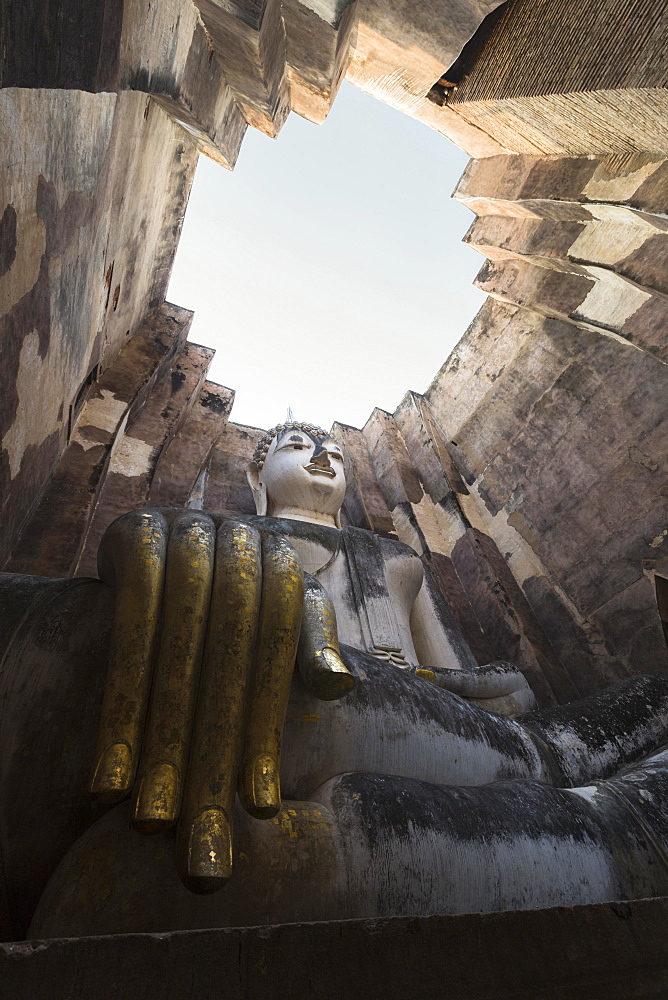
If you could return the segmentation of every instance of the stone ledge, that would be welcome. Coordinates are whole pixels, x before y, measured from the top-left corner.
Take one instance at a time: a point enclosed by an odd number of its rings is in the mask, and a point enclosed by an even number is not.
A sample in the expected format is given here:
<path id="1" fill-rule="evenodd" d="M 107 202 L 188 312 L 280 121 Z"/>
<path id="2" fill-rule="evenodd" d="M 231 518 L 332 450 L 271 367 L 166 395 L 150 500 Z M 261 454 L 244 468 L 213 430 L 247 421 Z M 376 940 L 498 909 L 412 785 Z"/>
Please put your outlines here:
<path id="1" fill-rule="evenodd" d="M 136 997 L 142 1000 L 242 1000 L 345 1000 L 359 997 L 368 1000 L 490 1000 L 498 998 L 524 998 L 528 1000 L 657 1000 L 668 995 L 668 897 L 627 902 L 496 913 L 348 921 L 8 943 L 0 946 L 0 979 L 3 995 L 16 1000 L 131 1000 Z"/>

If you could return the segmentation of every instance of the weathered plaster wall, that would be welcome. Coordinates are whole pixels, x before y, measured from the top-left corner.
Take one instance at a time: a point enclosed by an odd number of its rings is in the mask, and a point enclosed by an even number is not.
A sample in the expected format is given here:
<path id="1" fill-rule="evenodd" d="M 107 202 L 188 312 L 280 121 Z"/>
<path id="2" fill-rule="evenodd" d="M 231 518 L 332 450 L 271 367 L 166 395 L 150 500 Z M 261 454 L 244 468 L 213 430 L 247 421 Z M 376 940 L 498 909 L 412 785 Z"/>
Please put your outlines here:
<path id="1" fill-rule="evenodd" d="M 65 448 L 89 386 L 111 365 L 121 348 L 138 334 L 148 314 L 163 302 L 199 148 L 226 166 L 233 166 L 246 125 L 195 6 L 188 0 L 157 4 L 141 0 L 99 3 L 16 3 L 11 0 L 0 11 L 0 143 L 5 154 L 0 183 L 0 355 L 6 387 L 0 402 L 0 561 L 5 561 L 21 530 L 29 524 L 52 468 Z M 114 394 L 108 379 L 105 392 Z"/>
<path id="2" fill-rule="evenodd" d="M 661 632 L 651 571 L 666 571 L 665 531 L 667 510 L 666 425 L 661 400 L 666 390 L 666 366 L 613 340 L 522 309 L 490 301 L 426 394 L 452 453 L 476 500 L 477 529 L 493 539 L 580 693 L 593 685 L 618 679 L 629 671 L 666 667 L 666 648 Z"/>
<path id="3" fill-rule="evenodd" d="M 4 387 L 0 404 L 0 493 L 2 497 L 0 559 L 7 556 L 9 542 L 33 506 L 42 483 L 66 443 L 79 390 L 94 367 L 106 368 L 135 331 L 146 310 L 162 301 L 196 161 L 196 151 L 181 129 L 153 102 L 140 93 L 90 94 L 78 91 L 12 89 L 0 91 L 0 139 L 11 160 L 2 174 L 2 265 L 0 281 L 0 357 Z"/>
<path id="4" fill-rule="evenodd" d="M 662 262 L 668 246 L 665 228 L 666 162 L 656 156 L 609 160 L 517 157 L 470 164 L 456 194 L 479 215 L 466 239 L 490 258 L 476 282 L 492 296 L 428 390 L 427 398 L 449 448 L 476 499 L 480 529 L 493 538 L 542 627 L 580 691 L 636 670 L 666 668 L 666 649 L 658 612 L 654 574 L 668 575 L 668 420 L 665 407 L 668 382 L 665 348 L 666 308 Z"/>
<path id="5" fill-rule="evenodd" d="M 668 152 L 668 69 L 665 58 L 668 10 L 653 0 L 590 0 L 585 6 L 578 0 L 510 0 L 493 13 L 445 76 L 458 86 L 445 92 L 449 113 L 486 133 L 508 149 L 518 152 L 548 154 L 626 152 L 641 150 Z"/>

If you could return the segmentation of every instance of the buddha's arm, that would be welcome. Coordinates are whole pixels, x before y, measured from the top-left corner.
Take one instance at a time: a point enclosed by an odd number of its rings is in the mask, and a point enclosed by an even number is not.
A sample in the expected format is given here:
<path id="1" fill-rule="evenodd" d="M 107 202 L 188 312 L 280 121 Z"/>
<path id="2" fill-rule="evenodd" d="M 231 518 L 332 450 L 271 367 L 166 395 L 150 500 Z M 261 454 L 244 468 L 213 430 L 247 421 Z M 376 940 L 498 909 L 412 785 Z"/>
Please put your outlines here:
<path id="1" fill-rule="evenodd" d="M 431 576 L 426 572 L 424 581 L 411 610 L 410 623 L 415 648 L 421 667 L 431 669 L 433 682 L 453 693 L 472 701 L 484 709 L 512 716 L 535 708 L 535 698 L 523 674 L 514 664 L 499 660 L 480 667 L 453 616 Z"/>
<path id="2" fill-rule="evenodd" d="M 516 666 L 506 661 L 497 661 L 483 666 L 479 665 L 472 651 L 430 570 L 409 546 L 383 538 L 380 542 L 383 552 L 385 576 L 392 604 L 396 612 L 400 631 L 404 629 L 403 642 L 408 661 L 430 671 L 432 681 L 453 693 L 474 701 L 485 709 L 512 716 L 535 707 L 535 700 L 526 679 Z M 421 676 L 428 676 L 423 668 Z"/>
<path id="3" fill-rule="evenodd" d="M 478 666 L 477 662 L 471 650 L 446 603 L 438 592 L 431 577 L 427 574 L 412 606 L 410 617 L 410 626 L 418 661 L 422 665 L 468 672 L 476 670 Z"/>

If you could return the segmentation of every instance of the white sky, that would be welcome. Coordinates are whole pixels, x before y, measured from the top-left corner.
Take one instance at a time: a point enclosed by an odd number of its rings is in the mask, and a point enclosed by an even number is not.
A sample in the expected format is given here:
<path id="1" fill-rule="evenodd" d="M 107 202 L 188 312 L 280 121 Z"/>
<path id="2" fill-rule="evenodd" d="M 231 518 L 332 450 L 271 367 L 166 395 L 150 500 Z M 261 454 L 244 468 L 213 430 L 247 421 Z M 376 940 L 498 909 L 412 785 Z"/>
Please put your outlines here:
<path id="1" fill-rule="evenodd" d="M 336 420 L 362 427 L 375 405 L 393 411 L 407 390 L 424 391 L 484 301 L 484 296 L 470 284 L 484 260 L 460 241 L 474 216 L 449 197 L 466 164 L 466 155 L 436 132 L 344 83 L 327 121 L 318 127 L 292 114 L 276 141 L 249 128 L 234 173 L 200 156 L 168 295 L 170 301 L 196 311 L 190 340 L 217 349 L 208 377 L 236 390 L 232 420 L 266 428 L 284 419 L 289 405 L 295 417 L 328 427 Z"/>

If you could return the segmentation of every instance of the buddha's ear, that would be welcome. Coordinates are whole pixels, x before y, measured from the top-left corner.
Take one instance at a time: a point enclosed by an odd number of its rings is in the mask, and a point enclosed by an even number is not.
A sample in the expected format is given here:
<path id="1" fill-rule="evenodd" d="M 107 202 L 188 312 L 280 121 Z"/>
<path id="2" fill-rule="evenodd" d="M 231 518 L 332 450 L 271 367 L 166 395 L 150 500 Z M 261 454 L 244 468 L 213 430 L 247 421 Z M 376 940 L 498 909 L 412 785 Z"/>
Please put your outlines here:
<path id="1" fill-rule="evenodd" d="M 247 479 L 253 494 L 256 507 L 257 515 L 266 516 L 267 512 L 267 496 L 266 487 L 260 481 L 260 474 L 261 470 L 255 462 L 250 462 L 247 468 Z"/>

